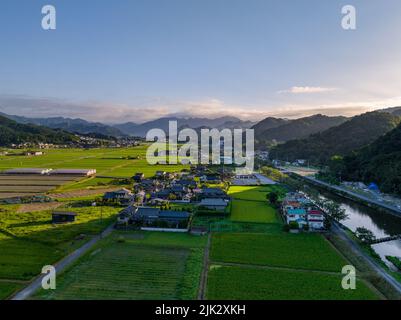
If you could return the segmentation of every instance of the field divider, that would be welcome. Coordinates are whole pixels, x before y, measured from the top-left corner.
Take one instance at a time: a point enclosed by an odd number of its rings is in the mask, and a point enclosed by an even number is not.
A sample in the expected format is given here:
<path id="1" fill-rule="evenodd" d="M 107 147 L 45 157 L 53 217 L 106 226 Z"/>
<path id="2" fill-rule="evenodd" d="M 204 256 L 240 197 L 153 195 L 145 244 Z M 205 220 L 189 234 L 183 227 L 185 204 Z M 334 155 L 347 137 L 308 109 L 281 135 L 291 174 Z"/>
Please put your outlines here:
<path id="1" fill-rule="evenodd" d="M 212 264 L 223 266 L 242 267 L 258 269 L 276 270 L 289 271 L 293 271 L 303 273 L 311 273 L 309 272 L 315 273 L 333 275 L 340 276 L 343 274 L 340 272 L 330 271 L 311 269 L 296 268 L 284 267 L 275 266 L 263 265 L 250 264 L 236 263 L 224 262 L 214 261 L 210 261 L 210 265 L 214 265 Z"/>

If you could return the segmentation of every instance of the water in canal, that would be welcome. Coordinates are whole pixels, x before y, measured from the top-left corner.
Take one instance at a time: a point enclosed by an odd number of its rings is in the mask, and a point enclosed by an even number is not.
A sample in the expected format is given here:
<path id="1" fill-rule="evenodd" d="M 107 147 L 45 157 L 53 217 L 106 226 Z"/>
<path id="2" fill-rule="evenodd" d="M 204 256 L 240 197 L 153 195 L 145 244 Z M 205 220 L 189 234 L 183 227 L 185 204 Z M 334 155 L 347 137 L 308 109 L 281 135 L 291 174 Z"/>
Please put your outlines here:
<path id="1" fill-rule="evenodd" d="M 364 227 L 372 231 L 377 238 L 381 238 L 401 234 L 401 216 L 397 216 L 389 213 L 376 210 L 355 202 L 325 191 L 319 190 L 320 194 L 326 198 L 341 204 L 341 207 L 346 210 L 349 218 L 341 222 L 346 226 L 354 232 L 358 227 Z M 385 258 L 386 255 L 401 257 L 401 240 L 397 240 L 389 242 L 373 245 L 372 247 L 381 257 L 386 264 L 390 265 L 388 261 Z"/>

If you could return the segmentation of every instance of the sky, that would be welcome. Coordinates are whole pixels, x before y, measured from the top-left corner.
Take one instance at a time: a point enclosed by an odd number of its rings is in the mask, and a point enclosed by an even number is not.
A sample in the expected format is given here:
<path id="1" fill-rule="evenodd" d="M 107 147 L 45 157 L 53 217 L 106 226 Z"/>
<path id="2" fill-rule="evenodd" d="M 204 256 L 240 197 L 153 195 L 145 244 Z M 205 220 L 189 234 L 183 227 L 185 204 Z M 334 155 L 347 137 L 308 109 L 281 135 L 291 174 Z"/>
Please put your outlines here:
<path id="1" fill-rule="evenodd" d="M 397 0 L 134 0 L 1 0 L 0 8 L 0 112 L 33 117 L 66 116 L 110 123 L 131 121 L 140 122 L 168 115 L 214 117 L 225 115 L 233 115 L 243 119 L 259 120 L 267 116 L 276 116 L 292 118 L 318 113 L 349 116 L 374 109 L 401 105 L 401 1 Z M 52 4 L 56 9 L 56 30 L 42 30 L 42 6 Z M 353 5 L 356 9 L 356 30 L 344 30 L 341 25 L 343 16 L 341 10 L 344 5 Z"/>

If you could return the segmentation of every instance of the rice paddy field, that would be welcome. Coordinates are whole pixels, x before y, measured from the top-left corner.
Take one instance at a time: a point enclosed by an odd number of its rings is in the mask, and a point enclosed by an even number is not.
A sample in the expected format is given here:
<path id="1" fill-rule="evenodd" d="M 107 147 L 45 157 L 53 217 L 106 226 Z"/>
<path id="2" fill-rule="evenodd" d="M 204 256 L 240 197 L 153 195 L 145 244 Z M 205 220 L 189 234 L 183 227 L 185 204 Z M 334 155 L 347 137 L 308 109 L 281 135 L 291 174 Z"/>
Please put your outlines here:
<path id="1" fill-rule="evenodd" d="M 305 272 L 286 270 L 260 269 L 249 267 L 242 267 L 213 265 L 209 273 L 209 283 L 207 295 L 208 299 L 235 300 L 374 300 L 379 298 L 377 294 L 363 282 L 358 280 L 356 284 L 356 290 L 343 290 L 341 284 L 342 275 Z"/>
<path id="2" fill-rule="evenodd" d="M 176 165 L 149 165 L 146 159 L 146 145 L 127 148 L 121 148 L 69 149 L 53 149 L 45 150 L 45 154 L 41 156 L 30 156 L 12 155 L 0 156 L 0 172 L 8 169 L 21 168 L 40 168 L 63 169 L 97 169 L 97 177 L 84 178 L 70 177 L 55 177 L 25 176 L 19 178 L 15 176 L 4 175 L 0 176 L 0 197 L 11 197 L 42 193 L 48 192 L 53 189 L 60 190 L 71 190 L 96 187 L 108 185 L 115 178 L 128 178 L 133 176 L 137 172 L 143 172 L 146 177 L 152 177 L 156 171 L 161 170 L 172 172 L 179 171 L 186 167 L 180 164 Z M 21 178 L 25 183 L 21 183 Z"/>
<path id="3" fill-rule="evenodd" d="M 343 266 L 347 264 L 345 260 L 341 257 L 321 235 L 317 234 L 292 234 L 282 232 L 275 234 L 218 233 L 213 235 L 211 251 L 211 261 L 257 265 L 265 265 L 273 267 L 280 267 L 309 270 L 317 270 L 324 271 L 341 272 Z"/>
<path id="4" fill-rule="evenodd" d="M 267 201 L 262 202 L 260 201 L 238 200 L 234 199 L 232 203 L 231 215 L 230 219 L 233 221 L 243 222 L 266 223 L 277 223 L 278 221 L 276 210 L 267 203 Z"/>
<path id="5" fill-rule="evenodd" d="M 92 299 L 99 300 L 108 299 L 123 300 L 150 299 L 196 299 L 199 287 L 206 237 L 198 237 L 187 234 L 140 232 L 115 232 L 101 242 L 94 249 L 58 278 L 57 289 L 51 292 L 42 290 L 36 294 L 35 299 L 66 299 L 81 300 Z"/>
<path id="6" fill-rule="evenodd" d="M 51 211 L 19 212 L 19 205 L 1 205 L 0 210 L 0 298 L 6 298 L 15 291 L 40 273 L 43 266 L 53 264 L 86 242 L 94 235 L 98 234 L 113 222 L 119 209 L 111 207 L 88 207 L 70 208 L 69 210 L 77 213 L 76 222 L 68 224 L 55 225 L 51 224 Z"/>

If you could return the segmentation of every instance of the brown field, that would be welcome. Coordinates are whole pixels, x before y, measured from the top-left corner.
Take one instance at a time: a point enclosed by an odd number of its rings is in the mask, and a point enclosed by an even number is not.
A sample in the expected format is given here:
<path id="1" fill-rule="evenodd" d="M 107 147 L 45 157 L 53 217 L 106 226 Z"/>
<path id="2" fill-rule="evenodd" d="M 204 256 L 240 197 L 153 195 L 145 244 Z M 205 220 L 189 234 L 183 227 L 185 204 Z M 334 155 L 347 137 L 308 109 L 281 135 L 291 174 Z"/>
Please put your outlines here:
<path id="1" fill-rule="evenodd" d="M 12 198 L 17 197 L 37 195 L 41 194 L 46 193 L 57 187 L 72 181 L 76 181 L 84 177 L 68 176 L 53 176 L 31 175 L 0 175 L 0 199 Z"/>

